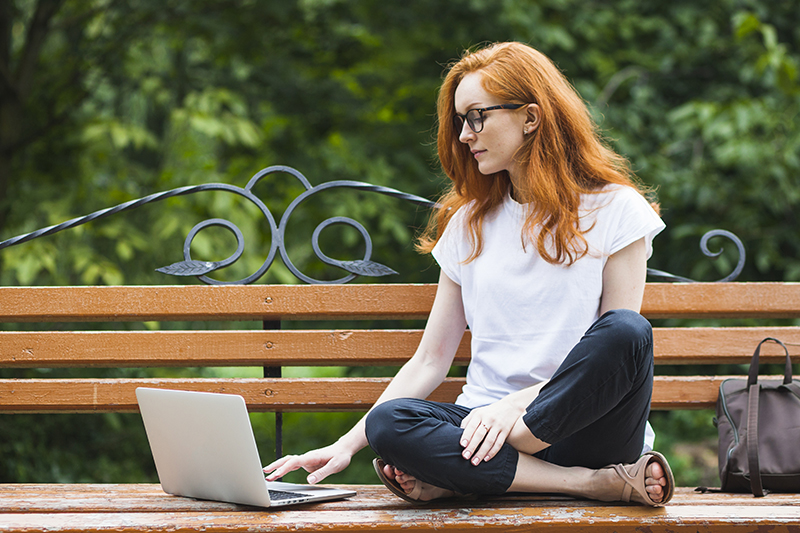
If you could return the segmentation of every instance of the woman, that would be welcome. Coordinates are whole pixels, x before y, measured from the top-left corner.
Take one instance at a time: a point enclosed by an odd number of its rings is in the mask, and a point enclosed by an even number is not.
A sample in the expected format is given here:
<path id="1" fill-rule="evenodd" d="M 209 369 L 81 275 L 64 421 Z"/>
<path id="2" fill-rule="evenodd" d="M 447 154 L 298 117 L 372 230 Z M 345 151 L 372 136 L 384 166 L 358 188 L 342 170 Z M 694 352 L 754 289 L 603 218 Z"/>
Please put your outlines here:
<path id="1" fill-rule="evenodd" d="M 652 389 L 652 330 L 640 310 L 652 237 L 665 227 L 635 184 L 625 160 L 602 144 L 583 101 L 548 58 L 522 43 L 502 43 L 468 54 L 450 68 L 438 98 L 438 151 L 442 167 L 452 182 L 418 247 L 432 254 L 442 268 L 436 297 L 419 349 L 397 374 L 366 417 L 332 446 L 281 459 L 265 468 L 269 481 L 302 467 L 312 484 L 346 467 L 356 452 L 369 444 L 378 455 L 376 472 L 387 487 L 405 500 L 417 502 L 465 494 L 501 494 L 507 492 L 555 492 L 605 501 L 636 501 L 651 506 L 663 505 L 672 497 L 674 482 L 666 459 L 651 450 L 653 435 L 647 422 Z M 472 357 L 465 386 L 455 405 L 423 400 L 444 380 L 466 326 L 472 334 Z"/>

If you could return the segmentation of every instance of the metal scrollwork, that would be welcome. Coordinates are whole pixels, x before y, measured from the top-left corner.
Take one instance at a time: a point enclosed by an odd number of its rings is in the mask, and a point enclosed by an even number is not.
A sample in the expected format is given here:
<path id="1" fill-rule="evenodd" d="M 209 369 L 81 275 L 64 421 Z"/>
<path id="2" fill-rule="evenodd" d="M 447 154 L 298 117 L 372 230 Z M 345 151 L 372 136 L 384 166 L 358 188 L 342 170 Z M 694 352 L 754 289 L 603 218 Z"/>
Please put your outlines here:
<path id="1" fill-rule="evenodd" d="M 359 275 L 375 277 L 396 274 L 391 268 L 371 260 L 372 241 L 368 232 L 360 223 L 348 217 L 330 217 L 316 227 L 312 236 L 312 247 L 317 258 L 324 263 L 344 270 L 348 275 L 334 280 L 317 280 L 301 272 L 290 259 L 285 244 L 285 234 L 291 216 L 297 207 L 313 195 L 330 189 L 345 188 L 374 192 L 414 203 L 427 208 L 436 207 L 436 202 L 391 188 L 356 181 L 342 180 L 329 182 L 314 186 L 297 170 L 286 166 L 271 166 L 255 174 L 244 188 L 226 184 L 215 183 L 184 187 L 151 195 L 0 242 L 0 250 L 12 246 L 78 226 L 125 211 L 170 198 L 206 191 L 222 191 L 234 193 L 245 198 L 257 206 L 268 222 L 272 238 L 267 257 L 259 269 L 248 277 L 235 281 L 222 281 L 211 278 L 207 275 L 231 265 L 240 258 L 244 250 L 244 236 L 236 225 L 228 220 L 216 218 L 204 221 L 194 226 L 185 239 L 183 251 L 184 260 L 156 270 L 162 273 L 178 276 L 195 276 L 206 284 L 215 285 L 249 284 L 261 278 L 270 267 L 278 253 L 287 268 L 301 281 L 311 284 L 347 283 Z M 290 174 L 302 184 L 305 190 L 292 201 L 278 223 L 263 201 L 251 191 L 263 178 L 275 173 Z M 319 235 L 327 228 L 334 225 L 347 225 L 358 231 L 363 238 L 365 245 L 364 257 L 359 260 L 344 261 L 331 258 L 322 251 L 319 245 Z M 237 243 L 237 249 L 230 257 L 221 261 L 202 261 L 192 259 L 190 249 L 195 236 L 204 229 L 212 226 L 223 227 L 233 234 Z M 718 257 L 722 252 L 721 248 L 715 252 L 709 251 L 708 242 L 715 237 L 725 237 L 735 244 L 740 255 L 734 272 L 717 282 L 734 281 L 742 271 L 745 261 L 745 249 L 740 239 L 731 232 L 723 230 L 712 230 L 703 235 L 700 245 L 702 253 L 708 257 Z M 672 282 L 696 282 L 694 280 L 653 269 L 647 269 L 648 276 Z"/>
<path id="2" fill-rule="evenodd" d="M 206 184 L 177 188 L 128 202 L 87 215 L 0 242 L 0 250 L 41 237 L 46 236 L 151 203 L 178 196 L 183 196 L 205 191 L 226 191 L 242 196 L 257 206 L 268 222 L 272 238 L 267 258 L 256 272 L 245 278 L 235 281 L 222 281 L 209 278 L 208 274 L 231 265 L 242 256 L 244 248 L 244 236 L 235 224 L 227 220 L 215 218 L 197 224 L 186 237 L 183 252 L 184 260 L 156 270 L 162 273 L 178 276 L 195 276 L 208 285 L 250 284 L 261 278 L 270 267 L 278 253 L 286 266 L 298 279 L 311 284 L 347 283 L 357 276 L 383 276 L 397 273 L 390 268 L 371 260 L 372 242 L 367 230 L 355 220 L 345 217 L 331 217 L 317 226 L 312 237 L 312 246 L 317 257 L 323 262 L 348 272 L 347 276 L 331 281 L 314 279 L 300 271 L 291 261 L 285 248 L 285 232 L 291 215 L 299 205 L 313 195 L 329 189 L 344 188 L 373 192 L 408 201 L 429 208 L 436 206 L 435 202 L 391 188 L 355 181 L 343 180 L 328 182 L 314 187 L 298 170 L 285 166 L 271 166 L 255 174 L 244 188 L 218 183 Z M 290 174 L 301 183 L 306 190 L 293 200 L 278 223 L 262 200 L 252 192 L 253 187 L 267 176 L 276 173 Z M 325 228 L 336 224 L 352 226 L 364 237 L 366 248 L 363 259 L 351 261 L 336 260 L 323 253 L 319 246 L 319 235 Z M 199 232 L 210 226 L 224 227 L 233 233 L 237 242 L 237 249 L 232 256 L 222 261 L 201 261 L 192 259 L 190 251 L 192 241 Z"/>
<path id="3" fill-rule="evenodd" d="M 183 252 L 185 260 L 166 267 L 157 268 L 156 271 L 169 275 L 182 276 L 201 276 L 230 265 L 240 258 L 244 249 L 244 239 L 243 235 L 237 226 L 229 221 L 222 219 L 211 219 L 195 225 L 185 239 Z M 216 226 L 225 227 L 233 233 L 237 242 L 237 249 L 232 256 L 222 261 L 211 262 L 192 260 L 190 252 L 191 244 L 195 237 L 201 230 L 212 226 Z"/>
<path id="4" fill-rule="evenodd" d="M 715 258 L 719 256 L 723 250 L 721 246 L 717 252 L 712 252 L 708 247 L 709 240 L 715 237 L 724 237 L 732 241 L 737 248 L 739 256 L 736 267 L 729 275 L 715 282 L 728 282 L 736 280 L 743 270 L 746 258 L 746 254 L 744 246 L 741 240 L 734 234 L 725 230 L 717 229 L 709 231 L 702 236 L 700 243 L 700 247 L 703 254 L 708 257 Z M 698 281 L 657 270 L 648 268 L 647 271 L 648 276 L 659 278 L 671 282 L 682 282 L 693 283 Z"/>

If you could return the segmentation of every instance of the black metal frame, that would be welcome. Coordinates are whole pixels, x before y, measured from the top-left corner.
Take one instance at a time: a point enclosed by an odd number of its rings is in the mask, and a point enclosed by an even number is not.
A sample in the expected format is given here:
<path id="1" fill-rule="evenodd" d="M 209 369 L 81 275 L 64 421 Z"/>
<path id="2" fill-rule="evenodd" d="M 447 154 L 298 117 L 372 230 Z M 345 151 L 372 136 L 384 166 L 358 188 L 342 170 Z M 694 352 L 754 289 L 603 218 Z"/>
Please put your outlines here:
<path id="1" fill-rule="evenodd" d="M 259 269 L 248 277 L 235 281 L 220 281 L 209 278 L 207 274 L 230 265 L 240 258 L 244 249 L 243 235 L 237 226 L 228 220 L 215 218 L 204 221 L 194 226 L 186 238 L 184 244 L 184 260 L 156 270 L 163 273 L 178 276 L 196 276 L 204 283 L 214 285 L 227 285 L 250 284 L 261 278 L 270 267 L 278 253 L 286 267 L 301 281 L 311 284 L 331 284 L 346 283 L 358 276 L 382 276 L 397 273 L 393 270 L 371 260 L 372 242 L 368 232 L 359 222 L 346 217 L 331 217 L 318 225 L 312 236 L 312 246 L 317 257 L 325 263 L 345 270 L 349 275 L 335 280 L 318 280 L 310 277 L 298 270 L 289 258 L 285 245 L 285 232 L 290 218 L 295 209 L 312 195 L 335 188 L 346 188 L 374 192 L 408 201 L 431 209 L 436 203 L 421 197 L 390 188 L 357 181 L 342 180 L 327 182 L 313 187 L 298 170 L 285 166 L 271 166 L 255 174 L 244 188 L 222 183 L 215 183 L 177 188 L 128 202 L 0 242 L 0 250 L 41 237 L 46 236 L 154 202 L 204 191 L 226 191 L 242 196 L 257 206 L 269 223 L 272 239 L 267 258 Z M 278 225 L 265 203 L 252 192 L 253 187 L 265 177 L 275 173 L 284 173 L 295 177 L 304 186 L 305 191 L 296 197 L 287 208 Z M 321 251 L 318 242 L 319 235 L 324 228 L 337 224 L 348 225 L 358 230 L 367 244 L 363 260 L 343 261 L 330 258 Z M 199 231 L 212 226 L 221 226 L 231 231 L 236 238 L 237 248 L 233 255 L 222 261 L 199 261 L 191 259 L 190 250 L 191 242 Z"/>
<path id="2" fill-rule="evenodd" d="M 291 215 L 299 205 L 313 195 L 333 188 L 346 188 L 374 192 L 408 201 L 427 208 L 437 207 L 436 202 L 394 189 L 362 182 L 346 180 L 333 181 L 314 186 L 298 170 L 285 166 L 271 166 L 255 174 L 244 188 L 222 183 L 205 184 L 178 188 L 144 197 L 0 242 L 0 250 L 46 236 L 154 202 L 204 191 L 226 191 L 242 196 L 256 205 L 268 221 L 272 237 L 270 249 L 267 258 L 259 269 L 248 277 L 235 281 L 222 281 L 209 278 L 207 274 L 231 265 L 240 258 L 244 250 L 244 238 L 238 227 L 228 220 L 215 218 L 204 221 L 194 226 L 185 239 L 183 251 L 184 260 L 156 270 L 173 276 L 195 276 L 204 283 L 214 285 L 252 284 L 265 274 L 279 252 L 284 264 L 300 281 L 311 284 L 334 284 L 347 283 L 359 276 L 377 277 L 398 273 L 388 267 L 370 260 L 372 252 L 372 241 L 368 232 L 359 222 L 347 217 L 331 217 L 319 224 L 312 235 L 312 246 L 315 254 L 322 262 L 345 270 L 349 274 L 336 280 L 318 280 L 308 276 L 295 267 L 288 255 L 285 245 L 285 232 Z M 305 191 L 296 197 L 287 208 L 278 224 L 264 202 L 252 192 L 253 187 L 264 178 L 275 173 L 285 173 L 294 177 L 304 186 Z M 336 224 L 348 225 L 356 229 L 363 236 L 366 246 L 364 258 L 360 260 L 343 261 L 331 258 L 321 251 L 318 241 L 321 230 Z M 190 251 L 192 241 L 201 230 L 213 226 L 225 227 L 233 234 L 237 242 L 237 249 L 233 255 L 222 261 L 200 261 L 192 259 Z M 743 269 L 746 256 L 744 246 L 737 236 L 727 230 L 712 230 L 703 235 L 700 244 L 702 253 L 709 257 L 718 257 L 722 251 L 712 252 L 708 249 L 708 241 L 714 237 L 725 237 L 735 244 L 739 253 L 737 265 L 732 273 L 716 282 L 726 282 L 735 280 Z M 673 282 L 695 282 L 695 280 L 648 268 L 647 272 L 649 276 Z"/>

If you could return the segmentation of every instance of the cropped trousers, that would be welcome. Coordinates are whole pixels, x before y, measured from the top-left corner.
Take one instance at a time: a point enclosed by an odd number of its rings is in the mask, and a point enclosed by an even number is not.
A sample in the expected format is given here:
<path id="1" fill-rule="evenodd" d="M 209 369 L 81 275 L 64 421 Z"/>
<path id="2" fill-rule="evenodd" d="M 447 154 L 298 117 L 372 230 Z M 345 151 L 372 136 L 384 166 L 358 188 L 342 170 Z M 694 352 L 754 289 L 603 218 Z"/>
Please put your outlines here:
<path id="1" fill-rule="evenodd" d="M 595 322 L 569 354 L 523 415 L 523 420 L 534 436 L 551 445 L 534 456 L 560 466 L 580 466 L 597 469 L 616 463 L 632 463 L 641 455 L 652 393 L 653 373 L 653 343 L 651 325 L 640 314 L 629 310 L 614 310 L 606 313 Z M 409 398 L 386 401 L 373 409 L 366 419 L 366 433 L 371 449 L 386 462 L 424 482 L 459 493 L 491 495 L 506 493 L 515 476 L 519 454 L 508 442 L 495 457 L 476 466 L 462 457 L 460 422 L 469 414 L 471 409 L 456 405 Z"/>

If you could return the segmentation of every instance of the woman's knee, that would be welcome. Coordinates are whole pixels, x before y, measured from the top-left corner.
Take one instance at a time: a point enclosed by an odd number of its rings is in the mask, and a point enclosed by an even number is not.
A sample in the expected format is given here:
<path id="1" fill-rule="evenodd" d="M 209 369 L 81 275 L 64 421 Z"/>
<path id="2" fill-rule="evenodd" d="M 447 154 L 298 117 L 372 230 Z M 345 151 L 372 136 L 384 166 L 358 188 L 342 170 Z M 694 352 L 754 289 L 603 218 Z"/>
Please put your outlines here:
<path id="1" fill-rule="evenodd" d="M 653 337 L 651 325 L 643 316 L 634 311 L 626 309 L 617 309 L 605 313 L 595 325 L 597 327 L 591 336 L 597 349 L 594 353 L 600 358 L 595 360 L 599 365 L 603 359 L 610 363 L 621 361 L 630 361 L 633 368 L 649 373 L 653 363 Z"/>
<path id="2" fill-rule="evenodd" d="M 606 312 L 600 320 L 609 337 L 623 343 L 632 343 L 637 346 L 652 344 L 652 327 L 648 320 L 638 313 L 628 309 L 618 309 Z"/>
<path id="3" fill-rule="evenodd" d="M 399 437 L 399 433 L 397 429 L 399 420 L 403 418 L 403 412 L 407 411 L 407 401 L 404 399 L 393 399 L 382 403 L 374 407 L 370 412 L 365 420 L 366 426 L 366 435 L 369 443 L 372 449 L 377 452 L 387 444 L 391 445 L 396 442 Z"/>

